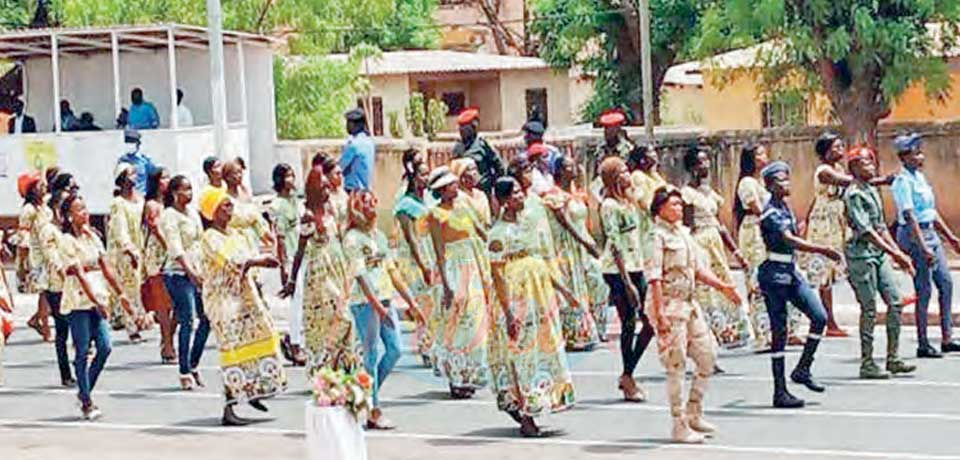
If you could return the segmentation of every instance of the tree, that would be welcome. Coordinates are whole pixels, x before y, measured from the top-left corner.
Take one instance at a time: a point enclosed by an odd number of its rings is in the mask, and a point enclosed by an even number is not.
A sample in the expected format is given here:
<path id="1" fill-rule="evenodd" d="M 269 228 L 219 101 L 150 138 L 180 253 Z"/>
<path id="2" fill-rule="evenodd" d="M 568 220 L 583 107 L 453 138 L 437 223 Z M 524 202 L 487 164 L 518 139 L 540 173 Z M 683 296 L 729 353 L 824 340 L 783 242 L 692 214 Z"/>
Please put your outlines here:
<path id="1" fill-rule="evenodd" d="M 594 77 L 594 95 L 581 112 L 581 118 L 592 122 L 601 112 L 618 106 L 631 113 L 633 119 L 643 120 L 638 12 L 637 0 L 535 0 L 534 7 L 535 16 L 531 23 L 531 29 L 540 43 L 540 54 L 551 66 L 562 68 L 578 67 Z M 654 89 L 654 121 L 659 124 L 660 91 L 666 71 L 691 50 L 703 7 L 711 2 L 704 0 L 650 0 L 652 53 L 652 77 Z"/>
<path id="2" fill-rule="evenodd" d="M 833 115 L 840 123 L 843 134 L 852 142 L 864 142 L 875 147 L 878 122 L 889 114 L 892 102 L 912 85 L 923 83 L 929 98 L 946 98 L 950 82 L 944 51 L 957 45 L 960 2 L 942 1 L 813 0 L 802 2 L 788 2 L 781 0 L 729 0 L 712 5 L 705 15 L 697 49 L 704 56 L 758 39 L 771 41 L 760 47 L 755 63 L 762 69 L 757 79 L 764 89 L 772 93 L 800 89 L 809 94 L 824 93 L 831 103 Z"/>

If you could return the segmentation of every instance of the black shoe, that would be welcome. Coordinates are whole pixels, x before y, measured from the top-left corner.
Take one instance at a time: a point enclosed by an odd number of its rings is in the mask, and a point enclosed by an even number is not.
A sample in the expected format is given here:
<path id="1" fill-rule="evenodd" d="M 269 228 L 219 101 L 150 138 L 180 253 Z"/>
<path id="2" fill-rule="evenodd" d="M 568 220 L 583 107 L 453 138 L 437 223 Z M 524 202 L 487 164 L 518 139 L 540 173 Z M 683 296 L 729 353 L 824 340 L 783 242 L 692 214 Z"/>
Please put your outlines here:
<path id="1" fill-rule="evenodd" d="M 259 400 L 251 400 L 250 402 L 249 400 L 249 405 L 255 409 L 262 412 L 267 412 L 270 410 Z"/>
<path id="2" fill-rule="evenodd" d="M 248 425 L 250 421 L 239 417 L 233 412 L 232 406 L 224 407 L 224 412 L 220 423 L 224 426 L 243 426 Z"/>
<path id="3" fill-rule="evenodd" d="M 815 381 L 810 372 L 804 369 L 796 368 L 791 374 L 791 380 L 796 383 L 804 386 L 811 391 L 821 393 L 825 391 L 825 387 Z"/>
<path id="4" fill-rule="evenodd" d="M 923 344 L 918 347 L 917 352 L 917 358 L 921 358 L 936 359 L 942 358 L 942 354 L 940 353 L 934 348 L 928 344 Z"/>
<path id="5" fill-rule="evenodd" d="M 805 401 L 794 396 L 784 389 L 782 392 L 775 393 L 773 400 L 773 406 L 776 408 L 784 408 L 788 409 L 801 408 L 805 407 Z"/>
<path id="6" fill-rule="evenodd" d="M 954 341 L 949 341 L 951 342 L 941 343 L 941 349 L 942 353 L 960 352 L 960 342 Z"/>
<path id="7" fill-rule="evenodd" d="M 64 387 L 68 388 L 72 388 L 76 386 L 76 380 L 71 377 L 69 377 L 65 379 L 62 379 L 61 384 Z"/>

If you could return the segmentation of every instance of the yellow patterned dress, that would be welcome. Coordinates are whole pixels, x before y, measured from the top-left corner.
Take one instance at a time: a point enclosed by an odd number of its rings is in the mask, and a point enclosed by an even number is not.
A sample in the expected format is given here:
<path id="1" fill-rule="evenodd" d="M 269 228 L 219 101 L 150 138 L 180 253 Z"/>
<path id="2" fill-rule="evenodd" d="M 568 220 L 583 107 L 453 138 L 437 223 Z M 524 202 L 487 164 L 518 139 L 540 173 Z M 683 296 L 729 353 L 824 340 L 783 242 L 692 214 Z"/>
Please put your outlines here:
<path id="1" fill-rule="evenodd" d="M 840 170 L 837 165 L 822 164 L 814 172 L 814 202 L 807 222 L 806 239 L 811 243 L 828 246 L 842 253 L 848 232 L 845 214 L 845 206 L 841 196 L 842 191 L 839 186 L 827 184 L 820 181 L 819 176 L 825 169 Z M 837 263 L 819 254 L 807 253 L 801 253 L 798 257 L 798 266 L 815 288 L 830 287 L 844 272 L 843 268 Z"/>
<path id="2" fill-rule="evenodd" d="M 721 234 L 718 213 L 724 199 L 706 184 L 696 188 L 685 186 L 681 191 L 685 203 L 693 208 L 693 218 L 694 222 L 693 237 L 702 250 L 702 255 L 711 270 L 718 278 L 727 283 L 733 283 L 733 278 L 726 257 L 725 247 Z M 722 347 L 733 348 L 747 345 L 751 337 L 750 325 L 746 311 L 739 305 L 735 305 L 717 291 L 704 285 L 697 285 L 697 299 L 703 310 L 708 324 Z"/>
<path id="3" fill-rule="evenodd" d="M 232 219 L 230 221 L 229 227 L 238 231 L 245 239 L 253 250 L 257 251 L 269 245 L 272 234 L 268 223 L 263 216 L 263 212 L 257 204 L 251 201 L 238 200 L 234 200 L 235 205 Z M 275 249 L 271 247 L 270 250 Z"/>
<path id="4" fill-rule="evenodd" d="M 496 325 L 491 341 L 490 362 L 493 386 L 499 410 L 532 417 L 568 409 L 574 405 L 574 388 L 565 353 L 565 342 L 561 326 L 558 294 L 554 290 L 549 269 L 546 262 L 538 254 L 536 236 L 524 229 L 522 224 L 498 221 L 491 230 L 488 244 L 490 261 L 503 277 L 506 293 L 498 290 L 498 299 L 493 308 Z M 499 297 L 505 293 L 507 297 L 505 302 L 513 317 L 523 325 L 515 340 L 510 337 Z"/>
<path id="5" fill-rule="evenodd" d="M 586 222 L 588 211 L 586 203 L 557 187 L 542 198 L 549 211 L 548 216 L 554 240 L 556 253 L 563 284 L 581 305 L 576 308 L 560 296 L 562 330 L 567 350 L 590 350 L 599 342 L 598 328 L 592 311 L 606 308 L 609 289 L 603 281 L 598 262 L 575 237 L 558 219 L 556 213 L 562 214 L 565 220 L 580 238 L 592 243 L 593 239 L 587 230 Z M 605 289 L 598 289 L 596 285 L 597 277 Z M 595 277 L 592 285 L 589 277 Z"/>
<path id="6" fill-rule="evenodd" d="M 107 227 L 107 255 L 116 272 L 117 280 L 134 312 L 133 316 L 128 315 L 118 304 L 113 305 L 113 314 L 125 328 L 128 334 L 132 335 L 139 332 L 136 319 L 146 314 L 140 293 L 144 271 L 144 257 L 142 251 L 144 244 L 142 221 L 144 202 L 138 196 L 131 200 L 118 196 L 113 199 L 110 208 L 109 221 Z M 137 260 L 135 266 L 126 251 L 132 252 Z"/>
<path id="7" fill-rule="evenodd" d="M 279 337 L 268 309 L 249 272 L 244 273 L 243 268 L 245 262 L 257 256 L 257 252 L 251 250 L 242 234 L 230 229 L 225 233 L 212 227 L 204 232 L 201 244 L 201 268 L 203 280 L 202 294 L 205 311 L 209 319 L 211 328 L 218 340 L 221 371 L 225 398 L 228 404 L 241 403 L 273 397 L 284 391 L 287 385 L 287 378 L 279 354 Z"/>
<path id="8" fill-rule="evenodd" d="M 347 303 L 353 277 L 347 273 L 348 268 L 337 232 L 337 220 L 331 213 L 322 217 L 322 228 L 313 222 L 302 225 L 301 231 L 307 239 L 301 270 L 305 270 L 303 304 L 304 345 L 309 358 L 307 368 L 308 378 L 322 367 L 328 367 L 350 371 L 361 364 L 359 346 L 356 336 L 355 323 Z"/>
<path id="9" fill-rule="evenodd" d="M 427 323 L 418 325 L 414 332 L 416 352 L 420 354 L 428 364 L 433 362 L 431 351 L 441 319 L 441 313 L 438 307 L 442 296 L 442 287 L 439 283 L 424 279 L 422 271 L 414 259 L 412 249 L 400 230 L 396 262 L 401 277 L 415 299 Z M 428 218 L 430 211 L 421 198 L 405 194 L 398 199 L 393 211 L 395 218 L 405 216 L 411 220 L 414 240 L 422 261 L 427 268 L 432 271 L 436 265 L 436 258 L 429 229 Z"/>
<path id="10" fill-rule="evenodd" d="M 489 379 L 488 356 L 488 341 L 491 328 L 484 273 L 489 271 L 489 267 L 483 268 L 487 258 L 480 258 L 477 252 L 477 238 L 474 228 L 475 223 L 472 210 L 462 200 L 455 200 L 452 209 L 446 209 L 439 205 L 431 209 L 431 225 L 439 225 L 443 240 L 445 260 L 443 270 L 453 292 L 453 298 L 450 306 L 442 310 L 440 326 L 434 343 L 433 352 L 437 372 L 448 380 L 451 387 L 461 389 L 477 389 L 485 386 Z"/>
<path id="11" fill-rule="evenodd" d="M 643 237 L 642 245 L 644 260 L 650 260 L 652 253 L 653 234 L 655 227 L 654 220 L 649 213 L 650 206 L 655 192 L 661 187 L 668 184 L 657 171 L 644 172 L 639 169 L 631 173 L 631 177 L 633 196 L 636 200 L 640 210 L 640 226 Z"/>
<path id="12" fill-rule="evenodd" d="M 45 224 L 52 221 L 53 215 L 49 207 L 45 205 L 36 206 L 27 202 L 23 207 L 19 219 L 18 230 L 19 246 L 28 250 L 27 258 L 23 259 L 18 258 L 18 289 L 20 293 L 35 294 L 46 289 L 46 281 L 43 268 L 44 262 L 41 254 L 39 233 Z"/>

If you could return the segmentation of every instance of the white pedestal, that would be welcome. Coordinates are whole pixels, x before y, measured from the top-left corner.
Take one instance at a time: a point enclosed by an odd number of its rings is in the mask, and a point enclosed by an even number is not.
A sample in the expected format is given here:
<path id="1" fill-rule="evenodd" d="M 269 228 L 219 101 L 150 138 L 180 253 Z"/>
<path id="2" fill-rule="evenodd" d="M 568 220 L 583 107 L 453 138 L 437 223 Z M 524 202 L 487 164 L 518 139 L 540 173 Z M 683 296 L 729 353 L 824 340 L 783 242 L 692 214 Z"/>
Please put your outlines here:
<path id="1" fill-rule="evenodd" d="M 305 426 L 308 460 L 367 460 L 367 453 L 363 430 L 355 417 L 342 407 L 319 407 L 309 400 L 306 404 L 305 417 Z"/>

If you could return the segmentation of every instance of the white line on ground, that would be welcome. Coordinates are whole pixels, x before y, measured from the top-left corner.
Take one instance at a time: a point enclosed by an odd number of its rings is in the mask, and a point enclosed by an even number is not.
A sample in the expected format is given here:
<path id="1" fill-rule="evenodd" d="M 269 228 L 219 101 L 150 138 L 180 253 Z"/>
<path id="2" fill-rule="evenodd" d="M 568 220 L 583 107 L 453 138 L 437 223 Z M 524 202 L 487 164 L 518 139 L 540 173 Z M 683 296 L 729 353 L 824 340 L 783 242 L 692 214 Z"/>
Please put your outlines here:
<path id="1" fill-rule="evenodd" d="M 478 436 L 447 435 L 394 432 L 390 433 L 378 432 L 369 432 L 365 436 L 375 439 L 396 439 L 441 440 L 468 442 L 484 442 L 509 444 L 554 445 L 659 449 L 666 450 L 708 452 L 732 452 L 786 456 L 796 456 L 817 458 L 828 457 L 871 458 L 901 460 L 960 460 L 960 456 L 938 455 L 903 452 L 880 452 L 821 449 L 804 449 L 788 447 L 772 446 L 761 447 L 705 444 L 693 446 L 636 441 L 590 440 L 559 439 L 555 438 L 533 439 Z M 174 433 L 231 434 L 235 433 L 246 434 L 293 436 L 305 436 L 304 432 L 300 430 L 242 427 L 225 428 L 213 427 L 174 426 L 153 424 L 121 424 L 97 422 L 93 423 L 80 421 L 25 421 L 0 419 L 0 428 L 5 429 L 36 428 L 76 428 L 121 431 L 160 431 Z"/>

